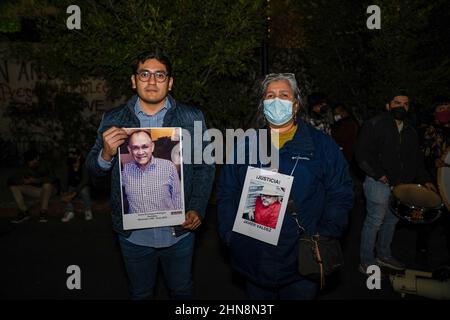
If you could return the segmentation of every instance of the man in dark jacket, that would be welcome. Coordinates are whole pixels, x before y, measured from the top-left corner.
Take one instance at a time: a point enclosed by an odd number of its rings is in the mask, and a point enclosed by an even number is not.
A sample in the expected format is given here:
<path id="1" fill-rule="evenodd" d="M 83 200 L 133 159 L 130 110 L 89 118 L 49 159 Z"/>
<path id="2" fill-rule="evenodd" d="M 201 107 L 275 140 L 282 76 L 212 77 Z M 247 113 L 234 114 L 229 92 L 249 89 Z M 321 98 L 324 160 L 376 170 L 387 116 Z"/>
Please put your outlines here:
<path id="1" fill-rule="evenodd" d="M 386 106 L 388 113 L 377 116 L 369 120 L 363 127 L 356 144 L 355 154 L 359 165 L 366 174 L 366 178 L 363 186 L 366 199 L 366 205 L 367 213 L 362 231 L 360 250 L 360 263 L 359 270 L 365 274 L 369 265 L 379 265 L 402 271 L 406 267 L 392 256 L 390 248 L 398 219 L 389 208 L 390 187 L 401 184 L 418 182 L 435 191 L 434 187 L 428 174 L 425 169 L 423 157 L 419 145 L 419 140 L 416 131 L 406 120 L 409 108 L 409 99 L 402 89 L 391 95 Z M 377 248 L 377 258 L 374 252 L 375 244 Z"/>
<path id="2" fill-rule="evenodd" d="M 111 199 L 113 228 L 118 233 L 126 268 L 130 282 L 130 290 L 133 299 L 152 299 L 158 263 L 160 261 L 164 272 L 171 297 L 175 299 L 192 299 L 193 290 L 191 266 L 194 244 L 194 230 L 201 224 L 212 187 L 215 169 L 213 165 L 199 164 L 185 164 L 191 159 L 185 159 L 183 164 L 186 219 L 182 225 L 173 227 L 164 227 L 133 230 L 123 230 L 121 206 L 119 166 L 117 148 L 125 142 L 128 133 L 122 128 L 143 127 L 181 127 L 188 130 L 193 137 L 194 126 L 199 127 L 204 133 L 206 126 L 202 112 L 197 109 L 177 102 L 168 94 L 173 84 L 171 63 L 167 56 L 157 49 L 139 55 L 133 65 L 133 73 L 131 77 L 132 87 L 138 92 L 125 105 L 111 110 L 105 114 L 100 125 L 96 142 L 86 160 L 87 169 L 95 176 L 103 176 L 111 172 Z M 201 148 L 194 147 L 196 152 L 203 152 Z M 193 149 L 195 144 L 191 143 Z"/>

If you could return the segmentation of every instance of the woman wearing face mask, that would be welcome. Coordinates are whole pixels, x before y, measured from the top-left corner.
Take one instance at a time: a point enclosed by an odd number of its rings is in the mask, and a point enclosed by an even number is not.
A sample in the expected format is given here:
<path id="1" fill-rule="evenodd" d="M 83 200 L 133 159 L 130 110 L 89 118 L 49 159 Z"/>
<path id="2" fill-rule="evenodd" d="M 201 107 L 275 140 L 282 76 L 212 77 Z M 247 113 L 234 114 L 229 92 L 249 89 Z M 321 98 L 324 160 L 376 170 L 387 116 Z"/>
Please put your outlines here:
<path id="1" fill-rule="evenodd" d="M 298 115 L 301 105 L 300 94 L 294 74 L 268 74 L 260 86 L 260 102 L 258 110 L 265 127 L 270 130 L 272 142 L 279 152 L 278 173 L 294 176 L 290 197 L 284 197 L 288 202 L 277 246 L 232 231 L 248 166 L 265 168 L 258 157 L 257 163 L 251 163 L 247 156 L 245 164 L 225 164 L 222 169 L 218 187 L 218 227 L 220 236 L 230 249 L 232 267 L 245 277 L 247 293 L 251 299 L 313 299 L 317 292 L 317 283 L 301 276 L 297 270 L 298 259 L 297 242 L 299 235 L 304 232 L 311 235 L 319 233 L 324 236 L 340 237 L 346 225 L 348 212 L 352 206 L 352 187 L 347 164 L 339 148 L 330 137 L 306 124 Z M 248 148 L 242 148 L 246 150 L 237 149 L 235 153 L 247 152 Z"/>

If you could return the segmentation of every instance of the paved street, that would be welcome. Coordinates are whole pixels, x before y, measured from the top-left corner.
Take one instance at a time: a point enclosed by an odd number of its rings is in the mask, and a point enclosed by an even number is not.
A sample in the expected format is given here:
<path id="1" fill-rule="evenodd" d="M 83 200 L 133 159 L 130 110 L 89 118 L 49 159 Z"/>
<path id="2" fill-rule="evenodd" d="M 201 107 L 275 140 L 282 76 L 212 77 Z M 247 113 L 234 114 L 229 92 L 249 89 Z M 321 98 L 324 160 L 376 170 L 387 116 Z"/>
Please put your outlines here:
<path id="1" fill-rule="evenodd" d="M 3 200 L 0 211 L 0 299 L 128 299 L 127 282 L 117 242 L 111 227 L 107 195 L 105 194 L 94 198 L 94 220 L 85 222 L 82 211 L 78 211 L 74 220 L 67 223 L 60 222 L 62 207 L 56 199 L 52 200 L 50 208 L 50 218 L 48 223 L 38 223 L 36 207 L 32 219 L 20 224 L 13 224 L 8 221 L 16 214 L 11 199 L 3 190 Z M 231 270 L 226 251 L 219 240 L 216 228 L 216 210 L 214 205 L 210 205 L 203 225 L 197 234 L 196 249 L 194 259 L 194 277 L 197 299 L 212 300 L 245 299 L 242 278 Z M 360 231 L 364 215 L 364 202 L 360 199 L 356 203 L 350 217 L 350 227 L 344 241 L 345 267 L 341 274 L 328 281 L 329 287 L 319 295 L 319 300 L 361 300 L 376 300 L 380 299 L 397 300 L 402 299 L 398 293 L 394 292 L 388 280 L 383 280 L 381 290 L 367 290 L 365 276 L 357 272 Z M 415 230 L 404 224 L 399 224 L 393 247 L 394 253 L 411 267 L 414 267 Z M 435 267 L 447 259 L 442 230 L 438 225 L 431 240 L 431 249 L 430 266 Z M 78 265 L 81 269 L 81 290 L 67 290 L 66 281 L 69 276 L 65 271 L 69 265 Z M 157 290 L 157 299 L 168 299 L 168 297 L 160 275 Z M 418 296 L 406 296 L 405 299 L 420 300 L 426 299 Z"/>

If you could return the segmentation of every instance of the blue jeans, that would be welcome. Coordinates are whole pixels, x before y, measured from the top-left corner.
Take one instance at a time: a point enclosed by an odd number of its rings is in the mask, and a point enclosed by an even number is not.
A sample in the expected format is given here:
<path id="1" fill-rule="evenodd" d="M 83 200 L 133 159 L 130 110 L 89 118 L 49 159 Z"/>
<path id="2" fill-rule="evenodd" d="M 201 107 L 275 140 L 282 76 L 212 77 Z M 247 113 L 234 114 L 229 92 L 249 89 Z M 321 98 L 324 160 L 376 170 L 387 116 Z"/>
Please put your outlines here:
<path id="1" fill-rule="evenodd" d="M 316 296 L 318 288 L 318 284 L 314 282 L 307 279 L 303 279 L 281 287 L 275 288 L 262 287 L 250 281 L 246 281 L 246 289 L 248 297 L 253 300 L 274 300 L 278 299 L 283 300 L 313 300 Z"/>
<path id="2" fill-rule="evenodd" d="M 377 257 L 391 257 L 391 251 L 390 247 L 394 234 L 398 219 L 391 211 L 389 207 L 389 200 L 391 193 L 390 187 L 370 177 L 366 177 L 363 186 L 366 199 L 366 205 L 367 213 L 362 230 L 360 249 L 360 258 L 361 264 L 371 265 L 376 263 L 374 251 L 376 245 Z"/>
<path id="3" fill-rule="evenodd" d="M 86 185 L 77 195 L 74 199 L 66 204 L 65 212 L 72 212 L 74 211 L 74 207 L 72 203 L 72 201 L 77 200 L 81 198 L 83 202 L 85 211 L 86 210 L 90 210 L 91 209 L 90 188 Z M 68 192 L 74 192 L 77 188 L 69 186 L 68 188 Z"/>
<path id="4" fill-rule="evenodd" d="M 172 299 L 192 299 L 193 295 L 193 284 L 191 270 L 194 242 L 194 236 L 192 233 L 170 247 L 160 248 L 156 248 L 136 245 L 128 241 L 125 237 L 119 236 L 120 244 L 130 284 L 131 299 L 136 300 L 152 299 L 154 295 L 154 289 L 158 265 L 159 261 Z"/>

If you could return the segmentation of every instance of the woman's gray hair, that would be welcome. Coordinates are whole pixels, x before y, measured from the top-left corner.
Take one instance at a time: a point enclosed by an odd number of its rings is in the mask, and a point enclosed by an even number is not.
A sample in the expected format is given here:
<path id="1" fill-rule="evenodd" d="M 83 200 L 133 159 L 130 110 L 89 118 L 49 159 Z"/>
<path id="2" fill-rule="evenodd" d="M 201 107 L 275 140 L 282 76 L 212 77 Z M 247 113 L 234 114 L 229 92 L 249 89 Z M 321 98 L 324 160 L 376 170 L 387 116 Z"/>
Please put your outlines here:
<path id="1" fill-rule="evenodd" d="M 266 75 L 265 79 L 262 81 L 259 92 L 258 118 L 258 122 L 265 121 L 263 109 L 263 103 L 266 91 L 269 84 L 274 81 L 283 81 L 281 80 L 287 81 L 293 92 L 294 99 L 299 105 L 297 111 L 298 112 L 303 106 L 300 89 L 299 88 L 295 76 L 295 74 L 291 73 L 271 73 Z"/>

